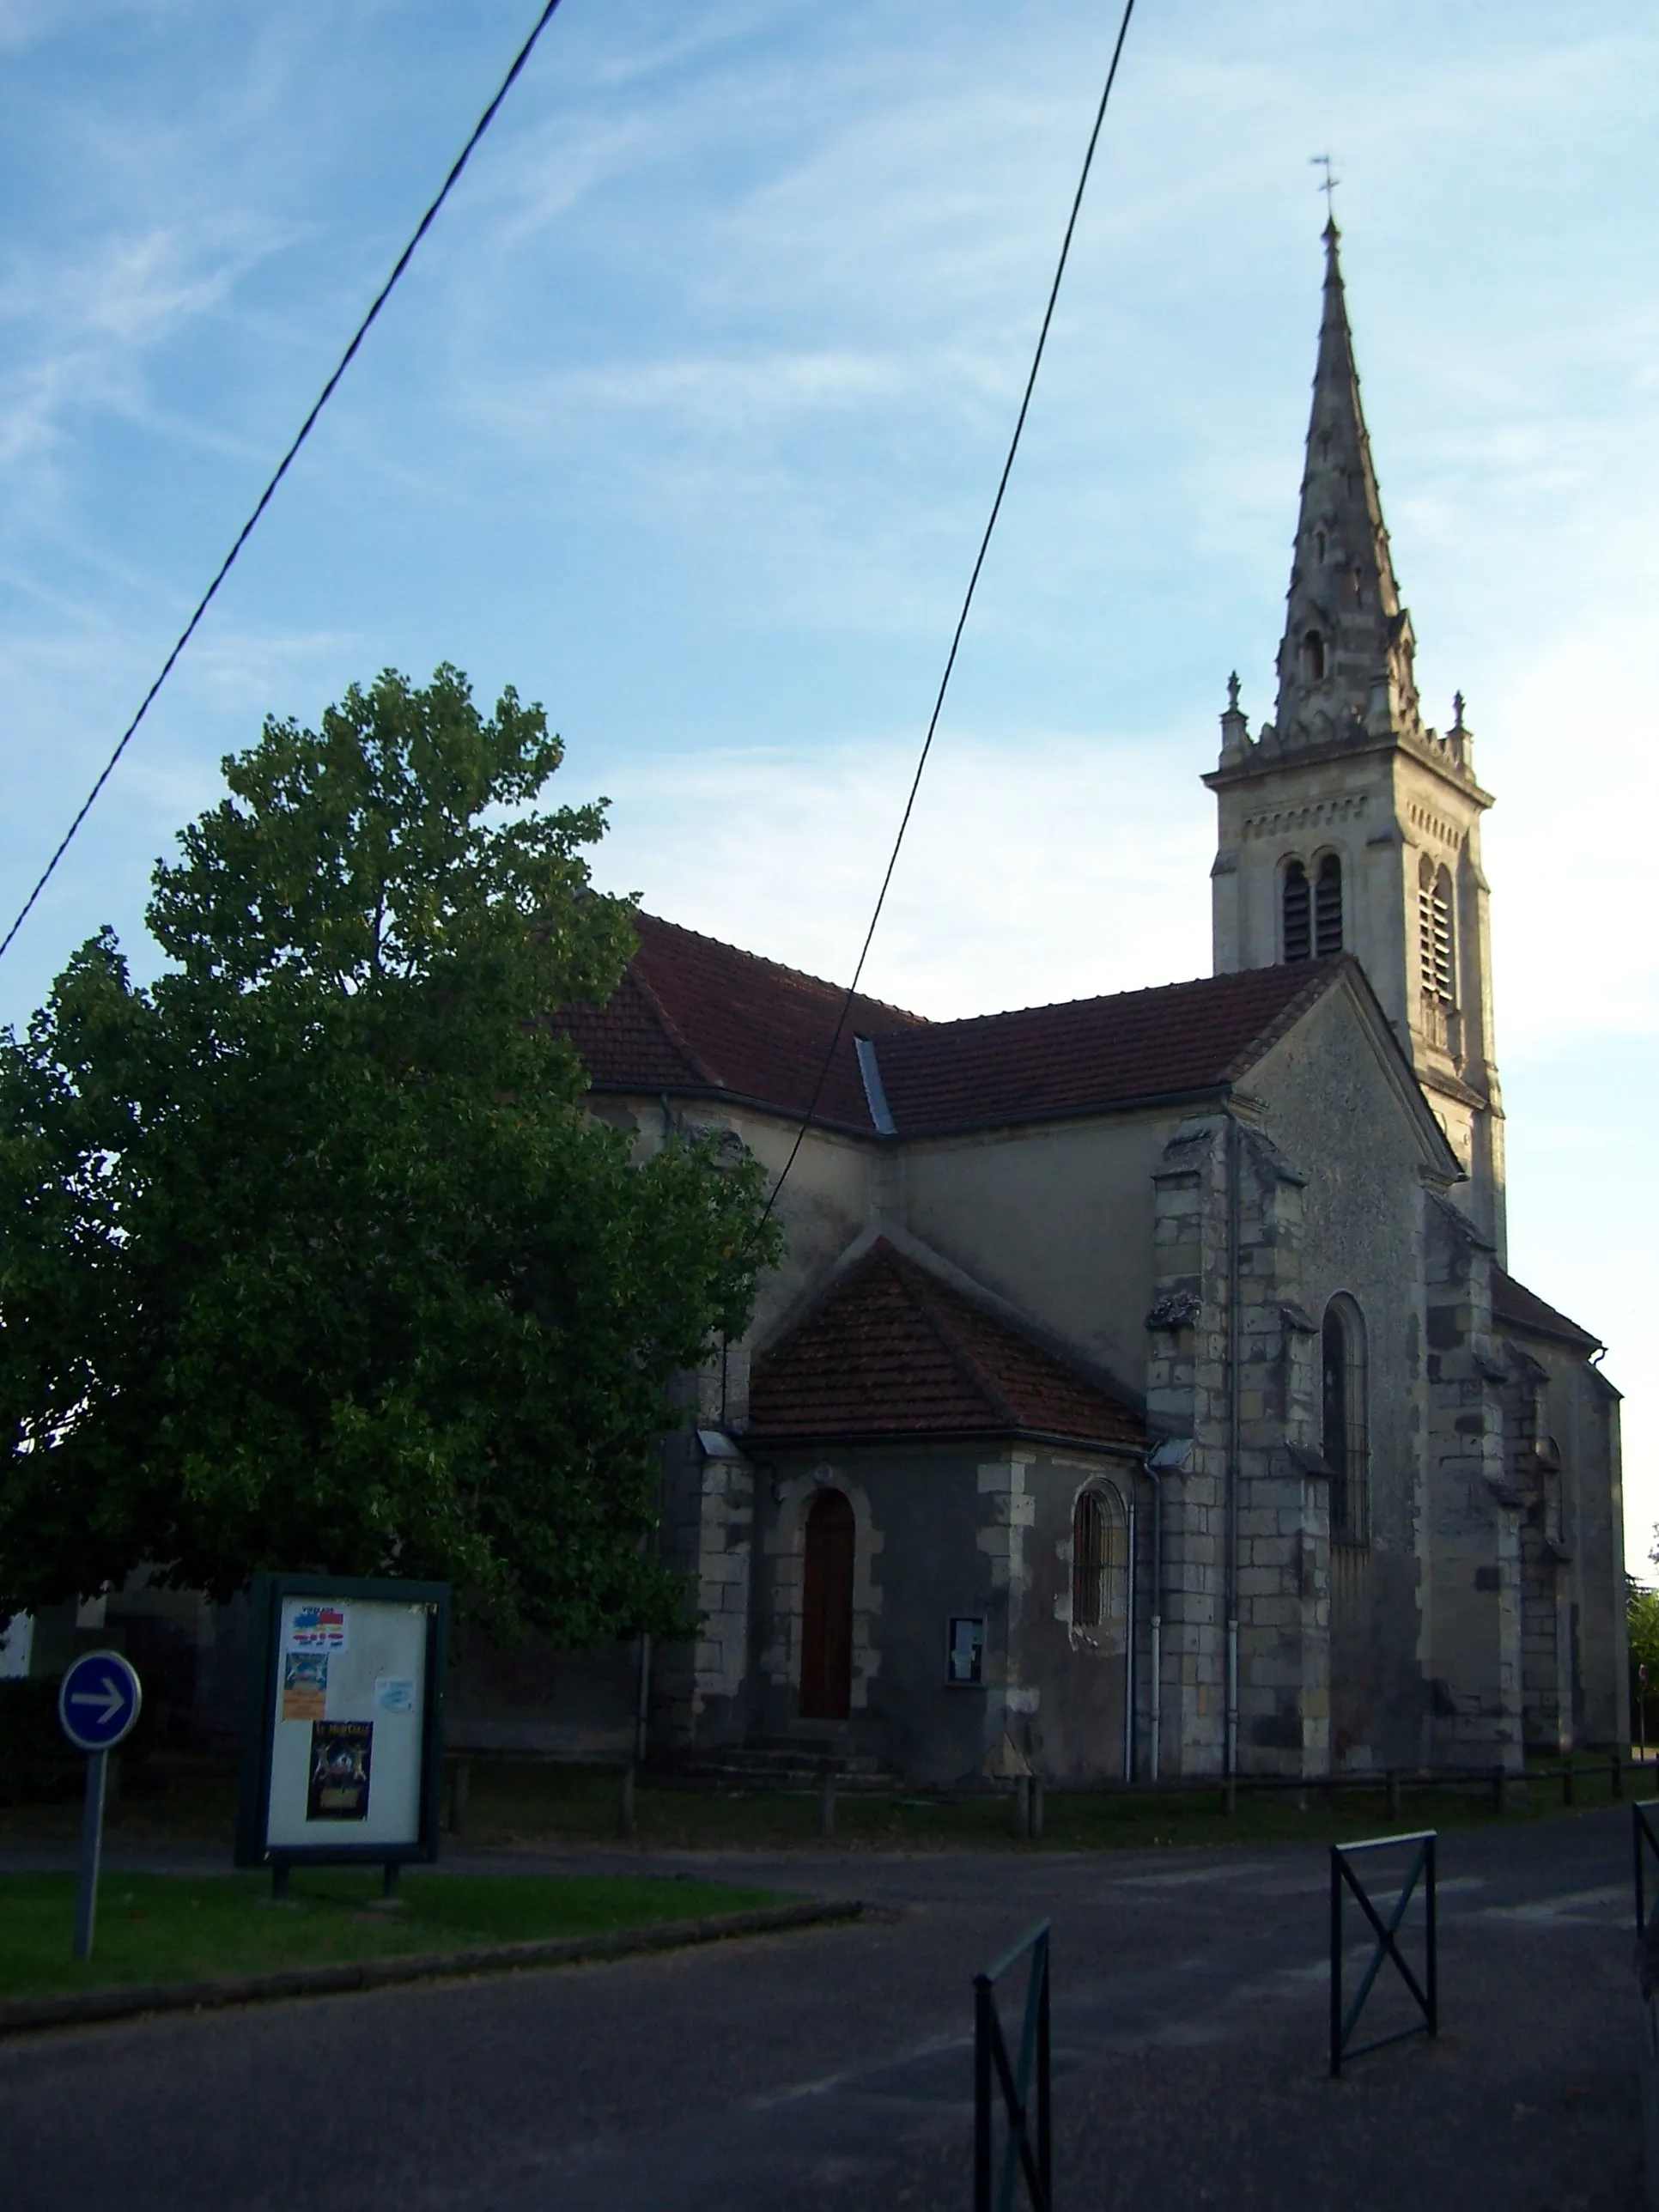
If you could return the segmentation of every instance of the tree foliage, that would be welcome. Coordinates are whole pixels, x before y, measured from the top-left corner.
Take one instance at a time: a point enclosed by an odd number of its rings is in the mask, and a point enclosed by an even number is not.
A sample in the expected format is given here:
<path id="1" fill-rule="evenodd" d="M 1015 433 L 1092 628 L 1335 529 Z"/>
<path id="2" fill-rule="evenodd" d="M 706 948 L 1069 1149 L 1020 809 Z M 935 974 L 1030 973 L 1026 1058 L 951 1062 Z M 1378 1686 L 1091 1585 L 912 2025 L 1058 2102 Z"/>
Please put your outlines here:
<path id="1" fill-rule="evenodd" d="M 760 1261 L 758 1169 L 684 1143 L 635 1164 L 626 1138 L 586 1116 L 582 1070 L 548 1011 L 609 996 L 634 945 L 629 905 L 591 893 L 582 850 L 603 832 L 600 806 L 532 811 L 562 752 L 541 712 L 507 691 L 486 720 L 458 671 L 441 667 L 425 690 L 390 672 L 326 714 L 317 733 L 271 720 L 258 745 L 224 763 L 229 796 L 183 833 L 178 861 L 157 866 L 148 922 L 169 964 L 152 987 L 138 988 L 107 929 L 76 953 L 22 1040 L 0 1039 L 0 1423 L 9 1449 L 0 1474 L 0 1613 L 118 1583 L 143 1561 L 178 1583 L 227 1594 L 261 1566 L 448 1577 L 499 1631 L 540 1623 L 568 1644 L 679 1622 L 679 1593 L 645 1540 L 655 1518 L 654 1446 L 668 1378 L 744 1323 Z"/>
<path id="2" fill-rule="evenodd" d="M 1646 1694 L 1650 1716 L 1659 1698 L 1659 1590 L 1627 1576 L 1627 1638 L 1633 1709 L 1644 1689 L 1638 1670 L 1647 1668 Z M 1659 1547 L 1650 1557 L 1659 1560 Z"/>

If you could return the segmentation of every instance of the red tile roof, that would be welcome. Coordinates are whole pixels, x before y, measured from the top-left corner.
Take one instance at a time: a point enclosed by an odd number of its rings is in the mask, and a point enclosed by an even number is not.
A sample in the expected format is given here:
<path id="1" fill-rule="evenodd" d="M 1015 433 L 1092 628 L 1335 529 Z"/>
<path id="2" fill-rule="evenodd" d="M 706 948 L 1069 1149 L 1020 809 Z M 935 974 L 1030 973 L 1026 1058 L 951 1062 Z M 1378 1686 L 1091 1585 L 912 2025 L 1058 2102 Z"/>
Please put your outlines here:
<path id="1" fill-rule="evenodd" d="M 1492 1272 L 1492 1297 L 1494 1319 L 1498 1322 L 1552 1336 L 1590 1350 L 1601 1348 L 1601 1340 L 1554 1309 L 1496 1266 Z"/>
<path id="2" fill-rule="evenodd" d="M 1085 1113 L 1146 1100 L 1211 1091 L 1241 1076 L 1327 988 L 1344 963 L 1324 959 L 945 1024 L 880 1041 L 877 1058 L 890 1109 L 901 1134 L 924 1134 L 978 1123 L 1007 1122 Z"/>
<path id="3" fill-rule="evenodd" d="M 796 1328 L 757 1361 L 751 1379 L 749 1442 L 1027 1435 L 1091 1445 L 1144 1446 L 1145 1425 L 1129 1408 L 1011 1326 L 919 1267 L 881 1238 Z"/>
<path id="4" fill-rule="evenodd" d="M 843 989 L 650 915 L 638 914 L 639 950 L 609 1006 L 569 1009 L 560 1017 L 598 1088 L 617 1090 L 711 1092 L 757 1102 L 798 1116 L 807 1111 L 844 999 Z M 818 1106 L 820 1120 L 871 1133 L 874 1129 L 856 1059 L 855 1037 L 880 1038 L 926 1025 L 921 1018 L 859 994 L 848 1012 Z"/>
<path id="5" fill-rule="evenodd" d="M 855 996 L 839 1038 L 817 1112 L 825 1123 L 871 1134 L 876 1131 L 858 1064 L 854 1039 L 871 1039 L 888 1106 L 899 1136 L 1093 1111 L 1214 1090 L 1243 1074 L 1328 987 L 1346 963 L 1340 957 L 949 1023 L 934 1023 L 867 997 Z M 789 1115 L 805 1113 L 842 1005 L 842 989 L 647 915 L 636 916 L 641 948 L 608 1006 L 569 1010 L 561 1018 L 599 1090 L 714 1093 L 760 1103 Z"/>

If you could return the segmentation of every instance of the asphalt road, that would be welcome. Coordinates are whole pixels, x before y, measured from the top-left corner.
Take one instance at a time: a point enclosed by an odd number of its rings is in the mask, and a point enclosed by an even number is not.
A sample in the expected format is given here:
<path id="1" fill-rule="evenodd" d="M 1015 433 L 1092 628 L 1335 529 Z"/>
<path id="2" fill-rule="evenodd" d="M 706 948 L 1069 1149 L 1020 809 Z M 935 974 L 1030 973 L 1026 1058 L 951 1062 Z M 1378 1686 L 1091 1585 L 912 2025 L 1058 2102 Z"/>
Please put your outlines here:
<path id="1" fill-rule="evenodd" d="M 1058 2205 L 1127 2212 L 1285 2205 L 1419 2212 L 1622 2212 L 1641 2202 L 1627 1814 L 1619 1810 L 1542 1825 L 1448 1833 L 1440 1851 L 1442 2036 L 1359 2059 L 1339 2084 L 1326 2078 L 1328 1860 L 1316 1846 L 1149 1854 L 659 1855 L 653 1869 L 738 1873 L 793 1891 L 863 1897 L 873 1909 L 863 1923 L 611 1964 L 64 2031 L 0 2043 L 0 2202 L 9 2212 L 732 2212 L 734 2208 L 962 2209 L 969 2203 L 970 1977 L 1039 1917 L 1053 1918 Z M 641 1859 L 585 1853 L 531 1863 L 592 1871 Z M 1378 2027 L 1405 2020 L 1380 1987 Z"/>

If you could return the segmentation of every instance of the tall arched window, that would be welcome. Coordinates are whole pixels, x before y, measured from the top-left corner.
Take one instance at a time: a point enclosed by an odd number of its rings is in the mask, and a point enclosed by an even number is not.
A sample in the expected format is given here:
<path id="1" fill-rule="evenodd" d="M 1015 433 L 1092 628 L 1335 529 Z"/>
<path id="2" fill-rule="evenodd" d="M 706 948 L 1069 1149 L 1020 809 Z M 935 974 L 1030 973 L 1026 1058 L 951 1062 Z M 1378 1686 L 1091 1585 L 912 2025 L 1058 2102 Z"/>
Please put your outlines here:
<path id="1" fill-rule="evenodd" d="M 1091 1486 L 1079 1495 L 1074 1510 L 1072 1626 L 1099 1632 L 1098 1641 L 1121 1643 L 1127 1634 L 1129 1560 L 1127 1513 L 1122 1498 L 1114 1486 Z"/>
<path id="2" fill-rule="evenodd" d="M 1305 634 L 1302 645 L 1302 655 L 1304 675 L 1309 681 L 1317 683 L 1324 678 L 1326 665 L 1325 640 L 1317 629 L 1310 629 Z"/>
<path id="3" fill-rule="evenodd" d="M 1341 860 L 1336 854 L 1327 854 L 1320 862 L 1314 895 L 1314 951 L 1320 957 L 1341 951 L 1343 945 L 1343 895 Z"/>
<path id="4" fill-rule="evenodd" d="M 1420 860 L 1419 876 L 1419 962 L 1423 996 L 1447 1006 L 1455 1003 L 1452 882 L 1449 869 L 1425 854 Z"/>
<path id="5" fill-rule="evenodd" d="M 1340 1294 L 1328 1304 L 1322 1323 L 1322 1452 L 1330 1473 L 1330 1525 L 1333 1543 L 1361 1546 L 1369 1541 L 1367 1366 L 1363 1316 L 1352 1298 Z"/>
<path id="6" fill-rule="evenodd" d="M 1283 957 L 1286 963 L 1309 958 L 1312 951 L 1312 893 L 1305 868 L 1300 860 L 1292 860 L 1285 866 L 1282 888 Z"/>

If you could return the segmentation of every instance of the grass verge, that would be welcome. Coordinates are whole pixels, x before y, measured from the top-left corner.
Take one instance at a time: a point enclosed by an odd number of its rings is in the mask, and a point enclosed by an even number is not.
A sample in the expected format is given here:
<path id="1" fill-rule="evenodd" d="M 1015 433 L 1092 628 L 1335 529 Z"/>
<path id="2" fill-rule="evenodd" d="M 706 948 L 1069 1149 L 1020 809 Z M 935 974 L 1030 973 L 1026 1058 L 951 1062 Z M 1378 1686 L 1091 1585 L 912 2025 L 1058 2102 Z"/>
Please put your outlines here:
<path id="1" fill-rule="evenodd" d="M 82 1964 L 70 1959 L 75 1880 L 69 1875 L 0 1875 L 0 2000 L 88 1990 L 215 1979 L 412 1954 L 451 1953 L 527 1942 L 586 1936 L 779 1904 L 779 1893 L 758 1888 L 647 1876 L 602 1879 L 404 1873 L 397 1912 L 368 1910 L 380 1889 L 378 1869 L 295 1870 L 286 1904 L 272 1904 L 268 1875 L 106 1875 L 101 1882 L 93 1959 Z"/>

